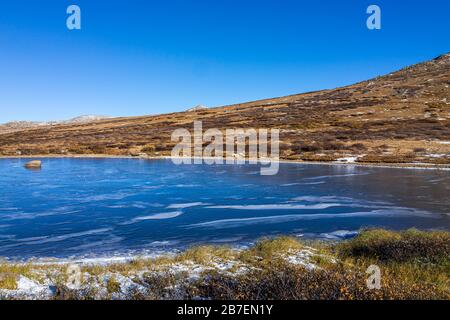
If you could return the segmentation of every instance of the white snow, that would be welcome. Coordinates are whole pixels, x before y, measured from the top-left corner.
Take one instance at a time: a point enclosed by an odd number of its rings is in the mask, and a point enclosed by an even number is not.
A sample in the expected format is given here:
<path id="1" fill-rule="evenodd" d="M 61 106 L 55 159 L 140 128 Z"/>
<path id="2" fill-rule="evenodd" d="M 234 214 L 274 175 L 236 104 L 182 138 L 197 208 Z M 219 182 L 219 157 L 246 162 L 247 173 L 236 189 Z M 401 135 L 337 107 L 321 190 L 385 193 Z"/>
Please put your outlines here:
<path id="1" fill-rule="evenodd" d="M 19 276 L 17 283 L 17 290 L 12 290 L 0 289 L 0 295 L 7 297 L 18 297 L 28 299 L 47 299 L 51 297 L 53 293 L 48 283 L 44 284 L 40 284 L 28 278 L 23 276 Z"/>
<path id="2" fill-rule="evenodd" d="M 285 258 L 285 260 L 289 263 L 295 265 L 299 265 L 304 267 L 308 270 L 312 270 L 318 267 L 314 264 L 310 262 L 311 257 L 315 254 L 312 249 L 304 249 L 296 252 L 292 252 L 292 250 Z"/>
<path id="3" fill-rule="evenodd" d="M 354 163 L 357 161 L 359 157 L 357 156 L 350 156 L 346 157 L 340 158 L 336 160 L 337 162 Z"/>
<path id="4" fill-rule="evenodd" d="M 447 156 L 447 154 L 428 154 L 425 156 L 432 158 L 442 158 Z"/>

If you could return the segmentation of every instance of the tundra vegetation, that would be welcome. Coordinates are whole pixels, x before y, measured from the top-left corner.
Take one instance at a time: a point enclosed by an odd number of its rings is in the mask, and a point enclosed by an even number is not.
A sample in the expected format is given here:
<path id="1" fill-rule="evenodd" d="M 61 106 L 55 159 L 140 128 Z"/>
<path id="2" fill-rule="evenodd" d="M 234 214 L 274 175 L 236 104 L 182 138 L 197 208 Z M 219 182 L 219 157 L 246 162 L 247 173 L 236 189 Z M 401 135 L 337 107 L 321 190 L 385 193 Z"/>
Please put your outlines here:
<path id="1" fill-rule="evenodd" d="M 152 116 L 113 118 L 81 123 L 72 123 L 41 126 L 25 126 L 11 124 L 0 126 L 0 156 L 26 156 L 47 155 L 58 156 L 91 155 L 147 156 L 154 157 L 169 156 L 176 143 L 171 140 L 171 134 L 177 129 L 192 129 L 194 121 L 202 121 L 204 130 L 218 129 L 225 133 L 225 129 L 280 129 L 280 157 L 285 160 L 304 161 L 332 161 L 351 158 L 360 163 L 421 163 L 450 165 L 450 89 L 450 54 L 447 53 L 433 60 L 411 66 L 390 74 L 345 87 L 221 107 Z M 248 140 L 244 148 L 249 149 Z"/>
<path id="2" fill-rule="evenodd" d="M 419 231 L 414 229 L 399 232 L 377 229 L 362 230 L 354 239 L 337 242 L 307 241 L 292 237 L 281 237 L 269 239 L 262 239 L 249 248 L 240 250 L 228 247 L 202 246 L 194 247 L 180 253 L 153 258 L 138 258 L 124 263 L 90 264 L 81 264 L 82 278 L 80 287 L 76 289 L 67 288 L 66 264 L 18 264 L 0 263 L 0 293 L 3 299 L 195 299 L 339 299 L 347 300 L 360 299 L 450 299 L 450 293 L 450 233 L 443 231 Z M 377 265 L 381 271 L 381 289 L 369 289 L 366 282 L 368 278 L 367 267 Z M 48 290 L 36 291 L 31 295 L 18 287 L 18 279 L 24 277 Z"/>

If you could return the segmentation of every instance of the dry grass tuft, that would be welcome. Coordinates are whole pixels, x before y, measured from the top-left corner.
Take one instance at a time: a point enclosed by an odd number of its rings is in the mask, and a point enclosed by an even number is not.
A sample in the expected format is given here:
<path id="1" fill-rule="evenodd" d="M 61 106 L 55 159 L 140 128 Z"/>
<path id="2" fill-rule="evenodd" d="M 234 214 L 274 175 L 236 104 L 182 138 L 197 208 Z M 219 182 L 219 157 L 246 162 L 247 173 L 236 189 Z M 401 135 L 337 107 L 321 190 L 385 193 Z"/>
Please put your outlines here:
<path id="1" fill-rule="evenodd" d="M 393 262 L 404 262 L 414 260 L 419 260 L 425 262 L 435 262 L 447 259 L 450 252 L 450 234 L 447 232 L 425 232 L 412 229 L 402 232 L 396 232 L 378 229 L 364 231 L 351 241 L 347 241 L 342 243 L 337 246 L 338 253 L 341 257 L 368 258 L 384 261 Z"/>

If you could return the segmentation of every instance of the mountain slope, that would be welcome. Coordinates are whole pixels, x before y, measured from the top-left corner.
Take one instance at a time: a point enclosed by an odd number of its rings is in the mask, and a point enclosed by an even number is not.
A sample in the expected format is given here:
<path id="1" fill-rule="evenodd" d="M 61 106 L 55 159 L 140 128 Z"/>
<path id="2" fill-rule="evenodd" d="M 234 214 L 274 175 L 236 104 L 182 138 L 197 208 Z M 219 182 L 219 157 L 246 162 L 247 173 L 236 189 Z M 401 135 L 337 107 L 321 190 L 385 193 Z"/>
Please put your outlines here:
<path id="1" fill-rule="evenodd" d="M 192 121 L 202 119 L 204 128 L 280 128 L 281 158 L 296 160 L 316 160 L 329 161 L 344 157 L 358 156 L 360 162 L 415 162 L 450 163 L 450 54 L 445 54 L 433 60 L 411 66 L 387 75 L 345 87 L 209 109 L 152 116 L 107 119 L 85 123 L 56 124 L 50 127 L 41 127 L 0 134 L 0 155 L 85 154 L 101 154 L 122 155 L 137 154 L 143 152 L 149 155 L 169 155 L 174 144 L 169 137 L 175 128 L 186 128 L 192 131 Z"/>

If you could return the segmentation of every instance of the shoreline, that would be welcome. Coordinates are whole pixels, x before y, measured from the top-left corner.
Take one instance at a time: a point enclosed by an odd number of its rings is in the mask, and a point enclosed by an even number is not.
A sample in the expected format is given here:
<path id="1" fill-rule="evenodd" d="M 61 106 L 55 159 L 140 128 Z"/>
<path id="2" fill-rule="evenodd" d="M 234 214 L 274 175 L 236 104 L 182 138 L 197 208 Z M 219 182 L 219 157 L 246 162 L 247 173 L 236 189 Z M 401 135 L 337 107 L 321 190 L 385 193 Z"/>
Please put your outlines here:
<path id="1" fill-rule="evenodd" d="M 91 266 L 105 266 L 117 264 L 129 264 L 141 260 L 151 260 L 169 258 L 173 258 L 186 252 L 200 248 L 225 248 L 237 252 L 248 250 L 253 247 L 258 243 L 265 241 L 271 241 L 282 238 L 287 238 L 294 239 L 309 246 L 313 246 L 318 243 L 325 245 L 335 245 L 341 243 L 350 241 L 368 230 L 376 229 L 399 233 L 414 229 L 402 229 L 398 230 L 379 228 L 362 227 L 360 230 L 337 230 L 345 233 L 341 236 L 332 235 L 336 232 L 323 233 L 319 236 L 315 237 L 304 237 L 301 235 L 286 233 L 269 236 L 262 236 L 246 242 L 236 243 L 226 243 L 220 244 L 207 242 L 195 243 L 184 246 L 150 250 L 146 249 L 130 251 L 128 254 L 126 251 L 117 251 L 104 254 L 97 253 L 81 255 L 75 255 L 64 257 L 53 257 L 49 256 L 21 258 L 16 258 L 0 256 L 0 265 L 35 266 L 63 266 L 68 265 Z M 450 230 L 440 229 L 417 229 L 419 232 L 431 234 L 437 232 L 450 233 Z"/>
<path id="2" fill-rule="evenodd" d="M 89 257 L 60 257 L 62 258 L 54 257 L 36 257 L 16 260 L 0 256 L 0 265 L 5 264 L 11 265 L 26 266 L 28 265 L 39 266 L 75 265 L 86 266 L 107 266 L 113 264 L 127 264 L 137 260 L 147 260 L 170 257 L 173 257 L 187 250 L 188 249 L 182 250 L 166 250 L 168 251 L 157 250 L 153 253 L 146 252 L 141 254 L 138 253 L 126 255 L 125 254 L 121 255 L 100 255 L 97 257 L 93 256 Z M 234 250 L 238 250 L 240 248 L 229 247 Z"/>
<path id="3" fill-rule="evenodd" d="M 380 163 L 358 162 L 321 161 L 307 161 L 295 160 L 279 159 L 279 163 L 299 164 L 312 165 L 329 165 L 352 166 L 356 166 L 374 168 L 388 168 L 411 169 L 434 170 L 450 171 L 450 164 L 413 163 Z M 81 155 L 75 154 L 73 155 L 30 155 L 0 156 L 0 160 L 3 159 L 74 159 L 125 159 L 148 160 L 165 160 L 178 159 L 178 157 L 166 156 L 134 156 L 118 155 L 96 154 L 85 154 Z M 211 158 L 202 158 L 206 160 Z M 247 158 L 246 162 L 250 160 Z M 195 159 L 193 156 L 191 159 Z M 224 158 L 225 161 L 228 158 Z"/>
<path id="4" fill-rule="evenodd" d="M 214 247 L 224 247 L 237 252 L 251 248 L 257 243 L 266 239 L 274 239 L 286 237 L 294 238 L 298 240 L 307 243 L 321 242 L 329 244 L 336 243 L 356 237 L 362 230 L 356 231 L 341 230 L 353 235 L 350 237 L 337 237 L 333 238 L 321 237 L 305 237 L 287 233 L 275 235 L 271 237 L 261 236 L 245 242 L 232 242 L 219 244 L 212 242 L 202 242 L 189 244 L 177 247 L 156 248 L 152 250 L 146 249 L 130 250 L 130 252 L 117 250 L 109 252 L 104 254 L 98 253 L 79 255 L 73 255 L 65 257 L 55 257 L 47 256 L 37 257 L 19 258 L 0 256 L 0 264 L 18 265 L 23 266 L 30 265 L 43 266 L 76 264 L 82 266 L 106 266 L 112 264 L 127 264 L 137 260 L 146 260 L 173 257 L 195 248 Z"/>

